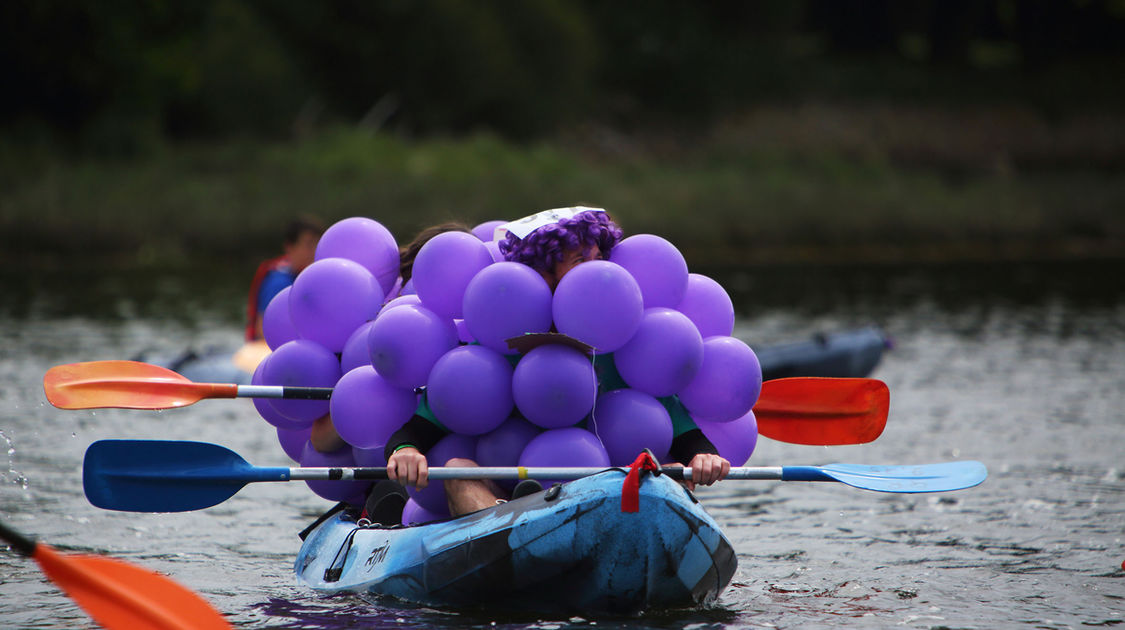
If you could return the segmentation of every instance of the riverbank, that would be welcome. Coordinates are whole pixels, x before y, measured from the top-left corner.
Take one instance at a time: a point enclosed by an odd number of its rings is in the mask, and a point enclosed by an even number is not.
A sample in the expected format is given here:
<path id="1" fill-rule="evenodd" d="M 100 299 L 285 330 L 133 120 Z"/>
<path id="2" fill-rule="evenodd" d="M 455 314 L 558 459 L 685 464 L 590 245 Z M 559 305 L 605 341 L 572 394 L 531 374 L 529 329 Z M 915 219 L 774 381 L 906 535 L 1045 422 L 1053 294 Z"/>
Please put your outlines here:
<path id="1" fill-rule="evenodd" d="M 517 145 L 484 133 L 460 138 L 413 140 L 363 129 L 334 129 L 282 143 L 243 142 L 165 147 L 153 155 L 131 160 L 64 159 L 47 153 L 25 157 L 8 146 L 0 209 L 0 260 L 38 265 L 69 264 L 77 255 L 125 265 L 191 264 L 201 259 L 254 259 L 277 250 L 280 226 L 294 215 L 313 214 L 329 222 L 355 214 L 376 217 L 404 241 L 424 225 L 454 219 L 470 222 L 517 217 L 548 207 L 585 203 L 609 208 L 630 233 L 653 232 L 675 241 L 693 265 L 852 261 L 964 260 L 1119 257 L 1125 248 L 1125 120 L 1096 112 L 1051 122 L 1019 108 L 951 111 L 866 106 L 765 107 L 705 130 L 625 134 L 606 129 L 580 128 L 549 143 Z"/>

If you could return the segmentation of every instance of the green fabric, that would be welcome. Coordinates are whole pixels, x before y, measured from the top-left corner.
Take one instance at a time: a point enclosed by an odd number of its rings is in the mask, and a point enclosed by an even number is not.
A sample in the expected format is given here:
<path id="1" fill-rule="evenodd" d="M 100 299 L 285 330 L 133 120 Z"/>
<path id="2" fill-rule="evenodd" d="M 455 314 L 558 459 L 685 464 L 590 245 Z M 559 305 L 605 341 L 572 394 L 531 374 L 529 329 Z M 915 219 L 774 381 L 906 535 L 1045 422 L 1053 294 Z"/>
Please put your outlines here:
<path id="1" fill-rule="evenodd" d="M 698 428 L 698 427 L 680 400 L 674 395 L 658 399 L 668 412 L 671 418 L 673 427 L 673 438 L 678 437 L 687 432 Z"/>
<path id="2" fill-rule="evenodd" d="M 449 433 L 449 429 L 446 427 L 438 420 L 428 404 L 428 394 L 424 391 L 420 397 L 415 413 L 415 415 L 422 417 L 434 424 L 443 430 Z"/>
<path id="3" fill-rule="evenodd" d="M 594 354 L 593 361 L 595 371 L 599 386 L 599 392 L 603 393 L 628 387 L 616 367 L 613 355 L 611 354 Z"/>

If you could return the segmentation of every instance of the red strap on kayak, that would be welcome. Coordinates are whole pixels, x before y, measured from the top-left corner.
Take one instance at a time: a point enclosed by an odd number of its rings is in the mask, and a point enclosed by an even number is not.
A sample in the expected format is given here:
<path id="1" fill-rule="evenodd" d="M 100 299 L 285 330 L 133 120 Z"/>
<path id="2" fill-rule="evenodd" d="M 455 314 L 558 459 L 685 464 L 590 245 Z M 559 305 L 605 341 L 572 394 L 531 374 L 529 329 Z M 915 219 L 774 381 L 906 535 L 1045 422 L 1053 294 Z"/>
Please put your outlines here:
<path id="1" fill-rule="evenodd" d="M 635 513 L 639 511 L 639 491 L 642 471 L 657 471 L 661 468 L 648 451 L 640 453 L 630 466 L 630 469 L 623 483 L 621 495 L 621 510 L 625 513 Z"/>

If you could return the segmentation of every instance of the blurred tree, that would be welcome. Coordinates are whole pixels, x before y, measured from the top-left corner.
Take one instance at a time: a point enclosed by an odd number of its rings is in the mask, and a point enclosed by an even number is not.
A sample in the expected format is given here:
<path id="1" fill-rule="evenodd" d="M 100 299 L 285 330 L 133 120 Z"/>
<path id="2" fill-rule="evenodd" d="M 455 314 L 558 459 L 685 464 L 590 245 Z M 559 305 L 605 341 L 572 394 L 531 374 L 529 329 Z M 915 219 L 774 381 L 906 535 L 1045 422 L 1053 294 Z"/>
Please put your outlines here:
<path id="1" fill-rule="evenodd" d="M 483 127 L 514 138 L 533 138 L 592 117 L 618 126 L 655 121 L 680 127 L 771 99 L 942 96 L 952 99 L 1025 96 L 1027 80 L 1070 64 L 1053 75 L 1066 85 L 1038 89 L 1055 103 L 1098 95 L 1121 101 L 1121 81 L 1079 81 L 1070 69 L 1082 64 L 1110 77 L 1125 53 L 1125 3 L 1120 0 L 783 0 L 732 2 L 720 0 L 523 0 L 518 2 L 443 0 L 338 0 L 330 3 L 289 0 L 106 1 L 95 4 L 48 0 L 11 0 L 0 4 L 0 70 L 6 98 L 0 101 L 0 128 L 6 137 L 55 133 L 85 149 L 113 155 L 141 151 L 164 140 L 237 135 L 278 136 L 310 121 L 311 104 L 324 103 L 325 117 L 423 134 L 456 133 Z"/>
<path id="2" fill-rule="evenodd" d="M 329 3 L 284 2 L 257 0 L 254 5 L 289 45 L 302 52 L 303 64 L 336 109 L 352 119 L 361 117 L 384 98 L 397 102 L 396 123 L 403 127 L 429 131 L 462 131 L 484 125 L 521 137 L 550 130 L 560 122 L 584 114 L 589 106 L 591 70 L 599 52 L 581 11 L 563 0 L 532 0 L 516 3 L 468 3 L 452 0 L 366 2 L 351 0 Z"/>

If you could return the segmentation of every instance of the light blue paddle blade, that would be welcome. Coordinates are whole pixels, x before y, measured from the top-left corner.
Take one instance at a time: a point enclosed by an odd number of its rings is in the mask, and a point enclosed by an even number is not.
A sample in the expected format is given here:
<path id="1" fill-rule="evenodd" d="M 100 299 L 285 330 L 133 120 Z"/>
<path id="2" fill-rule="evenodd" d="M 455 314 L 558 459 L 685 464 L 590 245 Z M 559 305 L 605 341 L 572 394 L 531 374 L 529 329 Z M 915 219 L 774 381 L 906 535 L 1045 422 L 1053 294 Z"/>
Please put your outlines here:
<path id="1" fill-rule="evenodd" d="M 89 446 L 84 459 L 83 484 L 85 493 L 91 504 L 104 509 L 139 512 L 175 512 L 201 509 L 221 503 L 239 491 L 245 484 L 256 481 L 284 481 L 289 479 L 289 468 L 265 468 L 253 467 L 233 451 L 214 444 L 183 441 L 117 440 L 100 440 Z"/>
<path id="2" fill-rule="evenodd" d="M 807 466 L 788 466 L 782 468 L 782 481 L 836 481 L 858 488 L 882 492 L 905 493 L 940 492 L 966 489 L 982 483 L 987 477 L 987 468 L 979 461 L 958 461 L 934 464 L 916 465 L 893 465 L 885 466 L 873 465 L 833 464 L 821 467 Z"/>

